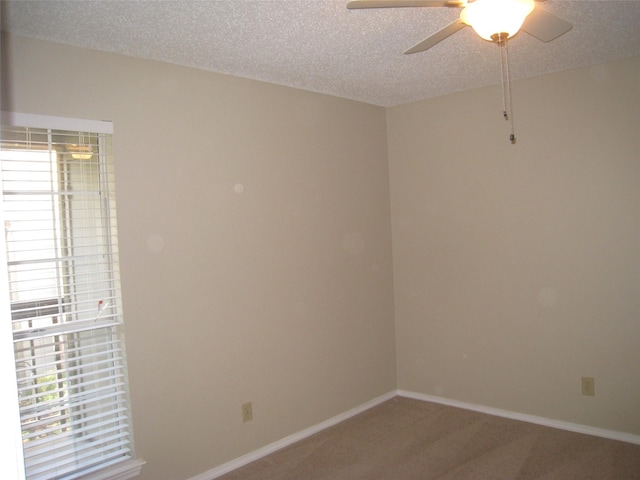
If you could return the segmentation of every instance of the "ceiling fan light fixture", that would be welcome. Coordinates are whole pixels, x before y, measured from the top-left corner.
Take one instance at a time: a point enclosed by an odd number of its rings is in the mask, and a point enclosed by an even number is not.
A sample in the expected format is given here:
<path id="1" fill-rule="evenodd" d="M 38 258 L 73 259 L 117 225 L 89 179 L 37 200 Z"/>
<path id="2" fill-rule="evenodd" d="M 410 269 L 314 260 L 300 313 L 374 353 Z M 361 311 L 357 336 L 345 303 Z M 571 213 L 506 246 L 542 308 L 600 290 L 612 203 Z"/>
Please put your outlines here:
<path id="1" fill-rule="evenodd" d="M 474 2 L 467 4 L 461 13 L 460 17 L 461 21 L 473 28 L 480 37 L 489 41 L 495 41 L 496 35 L 500 38 L 504 38 L 504 34 L 509 38 L 516 34 L 521 27 L 525 19 L 534 9 L 534 0 L 475 0 Z"/>

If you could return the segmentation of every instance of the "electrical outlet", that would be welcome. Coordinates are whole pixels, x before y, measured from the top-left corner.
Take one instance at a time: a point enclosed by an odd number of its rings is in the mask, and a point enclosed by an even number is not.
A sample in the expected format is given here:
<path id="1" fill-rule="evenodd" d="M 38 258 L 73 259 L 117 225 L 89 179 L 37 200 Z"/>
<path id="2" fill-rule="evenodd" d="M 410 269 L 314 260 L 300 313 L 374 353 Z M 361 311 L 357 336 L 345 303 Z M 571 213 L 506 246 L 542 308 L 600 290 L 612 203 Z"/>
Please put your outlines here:
<path id="1" fill-rule="evenodd" d="M 593 396 L 595 396 L 595 387 L 594 378 L 592 377 L 582 377 L 582 395 Z"/>
<path id="2" fill-rule="evenodd" d="M 241 405 L 242 414 L 242 418 L 243 422 L 247 422 L 251 420 L 252 420 L 253 416 L 252 411 L 252 402 L 248 402 Z"/>

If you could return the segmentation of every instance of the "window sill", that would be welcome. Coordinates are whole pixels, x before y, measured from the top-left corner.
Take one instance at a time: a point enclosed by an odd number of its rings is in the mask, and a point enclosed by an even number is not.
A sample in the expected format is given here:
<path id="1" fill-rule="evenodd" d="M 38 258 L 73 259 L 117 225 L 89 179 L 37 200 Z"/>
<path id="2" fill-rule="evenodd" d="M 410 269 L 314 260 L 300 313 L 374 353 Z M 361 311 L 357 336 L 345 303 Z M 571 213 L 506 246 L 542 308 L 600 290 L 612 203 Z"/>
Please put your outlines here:
<path id="1" fill-rule="evenodd" d="M 143 466 L 146 462 L 140 459 L 131 459 L 88 474 L 80 478 L 79 480 L 127 480 L 138 476 Z"/>

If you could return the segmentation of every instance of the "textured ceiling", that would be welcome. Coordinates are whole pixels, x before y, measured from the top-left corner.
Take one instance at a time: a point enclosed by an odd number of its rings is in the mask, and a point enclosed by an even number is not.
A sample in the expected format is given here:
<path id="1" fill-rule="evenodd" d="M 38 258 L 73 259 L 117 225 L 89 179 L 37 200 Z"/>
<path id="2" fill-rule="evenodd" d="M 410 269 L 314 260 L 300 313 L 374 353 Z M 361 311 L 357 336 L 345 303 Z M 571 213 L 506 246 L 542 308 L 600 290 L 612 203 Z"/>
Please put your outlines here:
<path id="1" fill-rule="evenodd" d="M 496 46 L 477 37 L 471 28 L 466 28 L 425 52 L 404 56 L 404 51 L 457 18 L 460 10 L 455 8 L 417 8 L 346 10 L 347 0 L 261 0 L 101 1 L 20 0 L 3 2 L 2 29 L 18 34 L 83 47 L 161 61 L 275 83 L 352 99 L 382 106 L 391 106 L 500 82 L 500 56 Z M 510 40 L 511 73 L 515 79 L 640 55 L 640 1 L 550 0 L 536 4 L 575 25 L 568 33 L 549 43 L 543 43 L 523 32 Z"/>

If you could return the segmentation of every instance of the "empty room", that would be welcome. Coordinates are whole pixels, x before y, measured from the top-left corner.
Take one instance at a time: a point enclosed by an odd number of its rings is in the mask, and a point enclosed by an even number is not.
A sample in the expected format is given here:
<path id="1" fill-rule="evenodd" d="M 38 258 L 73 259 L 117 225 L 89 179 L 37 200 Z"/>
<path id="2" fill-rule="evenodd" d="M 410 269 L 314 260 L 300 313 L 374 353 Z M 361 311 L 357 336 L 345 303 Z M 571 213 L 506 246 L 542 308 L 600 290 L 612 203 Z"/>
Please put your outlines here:
<path id="1" fill-rule="evenodd" d="M 281 479 L 640 479 L 640 1 L 488 0 L 503 9 L 513 2 L 525 8 L 515 29 L 490 26 L 488 40 L 475 22 L 475 9 L 487 1 L 323 0 L 2 1 L 1 86 L 2 267 L 0 285 L 3 396 L 2 479 L 270 480 Z"/>

